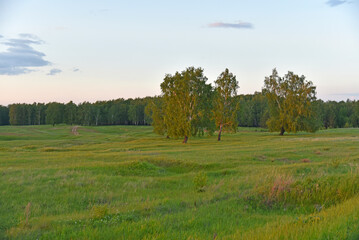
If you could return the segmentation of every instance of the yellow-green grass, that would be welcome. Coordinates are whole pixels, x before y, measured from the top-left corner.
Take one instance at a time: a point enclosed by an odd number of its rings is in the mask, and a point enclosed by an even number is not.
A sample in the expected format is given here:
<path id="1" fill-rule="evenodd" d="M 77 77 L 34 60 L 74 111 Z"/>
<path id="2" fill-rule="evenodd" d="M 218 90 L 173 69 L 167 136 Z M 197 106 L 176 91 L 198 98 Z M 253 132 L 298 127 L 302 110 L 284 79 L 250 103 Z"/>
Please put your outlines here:
<path id="1" fill-rule="evenodd" d="M 78 127 L 79 135 L 73 135 L 71 126 L 0 126 L 0 239 L 214 239 L 359 239 L 359 129 L 341 129 L 321 131 L 314 134 L 302 133 L 279 136 L 261 129 L 240 128 L 237 134 L 224 134 L 221 142 L 217 141 L 215 136 L 210 137 L 190 138 L 188 144 L 182 144 L 180 139 L 170 139 L 153 134 L 151 127 L 122 126 L 90 127 Z"/>

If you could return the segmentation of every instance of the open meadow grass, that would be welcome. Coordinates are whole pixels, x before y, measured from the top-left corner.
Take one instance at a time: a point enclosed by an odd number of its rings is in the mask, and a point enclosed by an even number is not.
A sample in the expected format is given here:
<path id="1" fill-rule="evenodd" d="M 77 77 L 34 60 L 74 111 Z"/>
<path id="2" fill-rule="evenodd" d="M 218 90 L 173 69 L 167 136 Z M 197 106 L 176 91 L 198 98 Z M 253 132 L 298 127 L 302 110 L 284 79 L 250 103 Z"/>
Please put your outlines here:
<path id="1" fill-rule="evenodd" d="M 89 127 L 77 127 L 78 135 L 72 134 L 72 126 L 0 126 L 0 239 L 359 239 L 359 129 L 340 129 L 320 131 L 314 134 L 302 133 L 279 136 L 261 129 L 240 128 L 236 134 L 224 134 L 220 143 L 215 136 L 190 138 L 188 144 L 182 144 L 181 140 L 169 139 L 154 134 L 151 127 L 123 126 Z"/>

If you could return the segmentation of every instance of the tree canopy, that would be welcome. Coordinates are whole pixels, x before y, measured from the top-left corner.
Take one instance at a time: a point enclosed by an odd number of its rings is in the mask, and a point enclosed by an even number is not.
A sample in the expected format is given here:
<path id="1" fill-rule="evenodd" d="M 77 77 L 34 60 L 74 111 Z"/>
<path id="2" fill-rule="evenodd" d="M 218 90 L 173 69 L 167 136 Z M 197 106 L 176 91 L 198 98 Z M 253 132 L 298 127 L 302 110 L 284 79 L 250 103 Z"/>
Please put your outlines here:
<path id="1" fill-rule="evenodd" d="M 286 132 L 296 132 L 302 130 L 312 132 L 317 131 L 317 125 L 315 121 L 313 108 L 312 107 L 312 103 L 316 98 L 316 88 L 311 81 L 306 81 L 305 76 L 299 76 L 290 71 L 283 77 L 279 77 L 276 69 L 273 69 L 271 76 L 265 78 L 263 91 L 264 91 L 267 97 L 269 105 L 270 118 L 268 119 L 267 124 L 270 131 L 280 131 L 280 135 L 282 135 Z"/>
<path id="2" fill-rule="evenodd" d="M 237 94 L 237 90 L 239 87 L 237 79 L 236 81 L 236 76 L 231 73 L 227 68 L 220 75 L 215 82 L 215 89 L 214 106 L 213 111 L 216 127 L 219 129 L 218 134 L 218 141 L 221 141 L 221 136 L 222 130 L 227 130 L 234 132 L 236 131 L 238 125 L 237 120 L 237 114 L 239 107 L 239 103 L 235 97 Z"/>
<path id="3" fill-rule="evenodd" d="M 169 74 L 166 75 L 161 86 L 163 97 L 163 119 L 168 137 L 184 137 L 183 143 L 186 143 L 189 137 L 194 135 L 201 134 L 206 130 L 211 131 L 210 119 L 211 109 L 210 109 L 212 89 L 211 85 L 206 83 L 207 79 L 203 74 L 203 68 L 198 68 L 190 67 L 181 72 L 177 72 L 173 75 Z"/>
<path id="4" fill-rule="evenodd" d="M 46 123 L 54 126 L 55 124 L 59 124 L 63 122 L 63 119 L 65 107 L 64 105 L 56 102 L 52 102 L 54 103 L 49 103 L 47 108 L 46 111 Z"/>

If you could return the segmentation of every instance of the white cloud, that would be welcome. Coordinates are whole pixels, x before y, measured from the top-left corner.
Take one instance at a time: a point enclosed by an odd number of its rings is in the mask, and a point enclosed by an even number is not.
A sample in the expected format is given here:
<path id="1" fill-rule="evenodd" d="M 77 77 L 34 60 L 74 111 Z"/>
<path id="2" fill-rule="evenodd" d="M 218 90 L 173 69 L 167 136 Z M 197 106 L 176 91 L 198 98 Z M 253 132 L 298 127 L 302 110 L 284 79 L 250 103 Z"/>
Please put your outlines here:
<path id="1" fill-rule="evenodd" d="M 249 29 L 253 28 L 253 25 L 251 23 L 245 22 L 240 22 L 240 21 L 237 23 L 229 23 L 217 22 L 208 24 L 208 27 L 213 28 L 235 28 L 240 29 L 245 28 Z"/>

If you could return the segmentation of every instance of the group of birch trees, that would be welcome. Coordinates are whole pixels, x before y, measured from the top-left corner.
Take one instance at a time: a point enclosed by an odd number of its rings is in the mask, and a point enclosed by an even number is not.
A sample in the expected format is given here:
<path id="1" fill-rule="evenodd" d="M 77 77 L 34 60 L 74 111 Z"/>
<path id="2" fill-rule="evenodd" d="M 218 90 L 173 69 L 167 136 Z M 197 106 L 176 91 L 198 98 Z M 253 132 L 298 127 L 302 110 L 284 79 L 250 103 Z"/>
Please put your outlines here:
<path id="1" fill-rule="evenodd" d="M 227 69 L 222 72 L 214 82 L 214 87 L 207 83 L 208 78 L 204 76 L 202 68 L 189 67 L 184 71 L 166 75 L 161 85 L 163 101 L 160 104 L 152 103 L 152 110 L 154 131 L 174 138 L 183 137 L 183 143 L 187 143 L 189 136 L 203 135 L 205 131 L 211 134 L 217 129 L 219 142 L 223 131 L 235 132 L 238 126 L 237 117 L 239 109 L 239 103 L 237 100 L 237 90 L 239 86 L 236 76 Z M 270 131 L 280 131 L 280 136 L 287 132 L 296 132 L 302 130 L 313 132 L 317 130 L 319 127 L 315 120 L 315 112 L 312 104 L 316 99 L 316 88 L 311 81 L 306 81 L 304 76 L 299 76 L 289 71 L 284 77 L 279 77 L 275 68 L 271 75 L 265 78 L 263 92 L 266 97 L 269 108 L 268 118 L 266 123 Z"/>
<path id="2" fill-rule="evenodd" d="M 320 128 L 330 128 L 359 127 L 359 101 L 351 100 L 337 102 L 316 100 L 316 88 L 311 81 L 307 81 L 305 77 L 289 72 L 281 77 L 275 68 L 264 80 L 262 91 L 244 95 L 237 95 L 239 84 L 235 75 L 226 69 L 219 75 L 212 86 L 205 75 L 202 68 L 189 67 L 183 71 L 165 75 L 161 87 L 162 92 L 160 96 L 131 99 L 120 99 L 106 101 L 86 102 L 76 104 L 71 101 L 65 104 L 56 102 L 26 104 L 22 103 L 0 106 L 0 125 L 15 125 L 70 124 L 95 126 L 104 125 L 152 125 L 155 132 L 171 138 L 183 138 L 183 142 L 187 142 L 189 137 L 203 134 L 213 135 L 216 131 L 218 140 L 221 140 L 222 132 L 235 132 L 238 126 L 267 128 L 271 131 L 277 131 L 282 135 L 286 132 L 308 131 L 313 132 Z"/>

